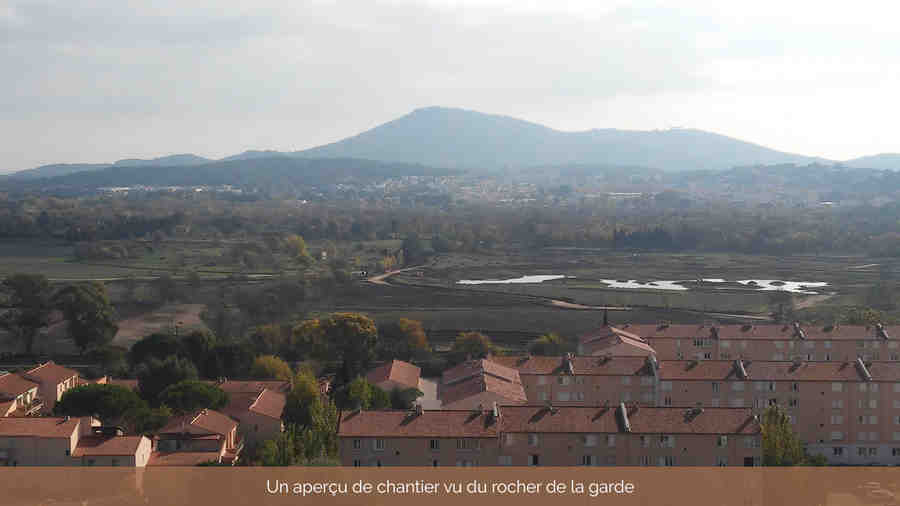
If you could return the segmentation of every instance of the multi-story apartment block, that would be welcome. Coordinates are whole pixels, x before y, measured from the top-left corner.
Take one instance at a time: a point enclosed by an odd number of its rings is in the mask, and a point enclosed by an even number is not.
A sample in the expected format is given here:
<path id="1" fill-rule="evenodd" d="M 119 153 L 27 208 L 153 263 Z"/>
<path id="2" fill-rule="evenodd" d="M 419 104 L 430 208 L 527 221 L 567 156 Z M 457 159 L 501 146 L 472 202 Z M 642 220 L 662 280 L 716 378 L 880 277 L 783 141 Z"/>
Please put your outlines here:
<path id="1" fill-rule="evenodd" d="M 652 358 L 622 357 L 585 357 L 575 356 L 553 357 L 526 356 L 522 357 L 492 357 L 493 361 L 518 369 L 529 403 L 549 401 L 558 406 L 607 406 L 623 401 L 641 405 L 662 407 L 747 408 L 759 416 L 768 406 L 779 405 L 786 410 L 797 432 L 811 453 L 825 455 L 831 462 L 851 464 L 900 464 L 900 362 L 868 362 L 862 359 L 826 362 L 739 360 L 656 361 Z"/>
<path id="2" fill-rule="evenodd" d="M 622 466 L 744 466 L 759 465 L 761 456 L 760 431 L 757 419 L 745 408 L 668 408 L 627 406 L 622 403 L 612 407 L 538 406 L 527 405 L 495 406 L 490 410 L 392 411 L 356 411 L 342 414 L 338 431 L 340 460 L 347 466 L 421 466 L 425 465 L 488 466 L 500 465 L 531 466 L 613 465 Z"/>
<path id="3" fill-rule="evenodd" d="M 799 359 L 805 361 L 848 361 L 860 356 L 865 360 L 880 361 L 900 361 L 900 326 L 827 325 L 809 326 L 794 323 L 786 324 L 704 325 L 678 324 L 625 324 L 615 329 L 619 332 L 627 332 L 652 349 L 660 360 L 730 360 L 734 359 L 780 361 Z M 583 354 L 603 354 L 590 351 Z"/>
<path id="4" fill-rule="evenodd" d="M 76 371 L 56 364 L 51 360 L 23 373 L 23 377 L 38 384 L 39 386 L 39 395 L 43 403 L 42 411 L 45 413 L 52 413 L 55 403 L 59 401 L 64 393 L 68 390 L 77 386 L 80 374 Z"/>

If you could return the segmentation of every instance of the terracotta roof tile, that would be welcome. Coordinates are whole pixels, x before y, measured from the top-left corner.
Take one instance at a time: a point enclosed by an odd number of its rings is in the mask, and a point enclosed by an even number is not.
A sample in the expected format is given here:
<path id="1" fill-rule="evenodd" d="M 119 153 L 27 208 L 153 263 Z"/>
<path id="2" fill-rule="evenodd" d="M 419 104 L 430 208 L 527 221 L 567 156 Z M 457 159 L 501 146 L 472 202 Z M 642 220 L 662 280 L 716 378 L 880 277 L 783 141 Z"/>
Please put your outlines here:
<path id="1" fill-rule="evenodd" d="M 645 340 L 640 336 L 632 332 L 626 331 L 621 328 L 612 326 L 602 326 L 602 327 L 579 336 L 579 343 L 586 343 L 598 341 L 611 338 L 627 338 L 634 341 L 642 342 Z"/>
<path id="2" fill-rule="evenodd" d="M 257 413 L 277 420 L 281 419 L 286 403 L 286 395 L 266 389 L 260 393 L 255 401 L 248 409 L 252 412 Z"/>
<path id="3" fill-rule="evenodd" d="M 144 436 L 115 436 L 111 437 L 95 436 L 84 436 L 79 439 L 77 447 L 72 453 L 72 457 L 89 456 L 134 456 L 136 453 L 141 442 L 146 439 Z"/>
<path id="4" fill-rule="evenodd" d="M 5 373 L 0 378 L 0 398 L 7 396 L 15 397 L 24 393 L 30 390 L 39 388 L 39 385 L 22 377 L 17 374 L 11 373 Z"/>
<path id="5" fill-rule="evenodd" d="M 445 371 L 442 376 L 442 383 L 449 384 L 469 377 L 475 375 L 483 374 L 492 376 L 512 382 L 521 382 L 517 370 L 500 364 L 496 362 L 492 359 L 478 359 L 465 361 L 450 369 Z"/>
<path id="6" fill-rule="evenodd" d="M 224 414 L 214 410 L 203 410 L 192 415 L 188 415 L 173 417 L 165 427 L 159 431 L 162 434 L 171 434 L 187 432 L 194 435 L 215 434 L 226 436 L 239 424 L 236 421 Z"/>
<path id="7" fill-rule="evenodd" d="M 627 324 L 617 327 L 622 330 L 635 334 L 643 338 L 644 340 L 666 338 L 704 338 L 710 336 L 711 325 L 685 324 Z"/>
<path id="8" fill-rule="evenodd" d="M 509 403 L 526 402 L 527 398 L 522 382 L 513 382 L 500 379 L 486 374 L 470 376 L 468 379 L 448 385 L 439 385 L 439 397 L 443 405 L 449 405 L 475 395 L 486 392 L 493 393 L 507 399 Z"/>
<path id="9" fill-rule="evenodd" d="M 276 380 L 227 380 L 221 383 L 215 382 L 209 382 L 216 385 L 224 391 L 229 393 L 257 393 L 266 388 L 275 392 L 286 393 L 290 391 L 291 385 L 290 381 Z"/>
<path id="10" fill-rule="evenodd" d="M 689 417 L 685 408 L 647 407 L 631 407 L 628 414 L 632 434 L 756 434 L 760 426 L 753 420 L 750 408 L 705 408 L 703 412 Z M 563 406 L 550 410 L 544 406 L 501 406 L 500 411 L 501 431 L 517 433 L 529 432 L 546 433 L 614 433 L 623 432 L 616 406 L 608 407 L 573 407 Z"/>
<path id="11" fill-rule="evenodd" d="M 24 374 L 26 377 L 42 383 L 54 384 L 58 384 L 68 379 L 80 376 L 77 371 L 56 364 L 51 360 L 28 371 Z"/>
<path id="12" fill-rule="evenodd" d="M 420 368 L 407 362 L 396 360 L 392 360 L 370 371 L 367 375 L 367 380 L 373 384 L 378 384 L 389 380 L 405 386 L 408 388 L 418 388 L 419 380 L 421 372 Z"/>
<path id="13" fill-rule="evenodd" d="M 79 419 L 75 418 L 68 419 L 53 417 L 31 417 L 17 418 L 5 417 L 0 419 L 0 436 L 13 437 L 33 437 L 56 438 L 65 438 L 70 437 L 79 425 Z"/>
<path id="14" fill-rule="evenodd" d="M 801 362 L 797 363 L 781 361 L 753 361 L 743 360 L 744 367 L 750 377 L 746 381 L 782 381 L 859 382 L 863 380 L 853 362 Z M 660 379 L 665 380 L 689 380 L 736 381 L 740 380 L 734 370 L 734 361 L 714 361 L 660 361 Z M 875 381 L 900 381 L 900 362 L 877 362 L 870 366 L 869 370 Z"/>
<path id="15" fill-rule="evenodd" d="M 608 360 L 595 356 L 576 356 L 571 359 L 575 375 L 609 375 L 613 376 L 642 375 L 649 373 L 645 357 L 613 357 Z M 517 369 L 520 375 L 551 375 L 564 373 L 563 362 L 565 357 L 553 356 L 498 356 L 491 359 L 496 362 L 507 367 Z"/>
<path id="16" fill-rule="evenodd" d="M 9 415 L 14 412 L 14 408 L 16 403 L 15 399 L 10 401 L 0 401 L 0 417 L 5 417 Z"/>
<path id="17" fill-rule="evenodd" d="M 497 436 L 497 424 L 484 414 L 471 411 L 450 410 L 426 411 L 417 416 L 404 411 L 363 411 L 342 413 L 338 433 L 342 437 L 471 437 L 492 438 Z"/>

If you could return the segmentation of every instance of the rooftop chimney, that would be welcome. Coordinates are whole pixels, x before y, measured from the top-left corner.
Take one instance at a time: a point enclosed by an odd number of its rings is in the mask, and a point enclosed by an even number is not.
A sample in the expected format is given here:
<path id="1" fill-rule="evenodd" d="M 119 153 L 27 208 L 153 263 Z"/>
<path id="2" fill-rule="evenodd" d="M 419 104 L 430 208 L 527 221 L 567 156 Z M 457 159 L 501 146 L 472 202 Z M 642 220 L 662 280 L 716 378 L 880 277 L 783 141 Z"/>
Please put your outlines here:
<path id="1" fill-rule="evenodd" d="M 423 408 L 421 404 L 416 404 L 415 407 L 415 412 L 416 416 L 422 415 L 423 413 Z"/>
<path id="2" fill-rule="evenodd" d="M 659 362 L 654 354 L 650 354 L 652 355 L 648 355 L 646 361 L 650 367 L 652 373 L 654 377 L 658 379 Z"/>
<path id="3" fill-rule="evenodd" d="M 492 417 L 495 421 L 500 419 L 500 409 L 497 402 L 495 401 L 494 400 L 492 407 Z"/>
<path id="4" fill-rule="evenodd" d="M 569 375 L 574 375 L 575 373 L 574 369 L 573 358 L 574 358 L 572 353 L 567 353 L 564 357 L 563 362 L 564 372 Z"/>
<path id="5" fill-rule="evenodd" d="M 877 325 L 876 323 L 876 332 L 877 336 L 882 338 L 886 340 L 890 339 L 890 338 L 882 323 L 878 323 Z"/>
<path id="6" fill-rule="evenodd" d="M 631 427 L 630 422 L 628 416 L 628 412 L 624 402 L 620 402 L 619 409 L 618 408 L 619 415 L 621 419 L 622 424 L 622 428 L 624 432 L 631 432 Z"/>
<path id="7" fill-rule="evenodd" d="M 603 325 L 604 327 L 608 326 L 608 309 L 604 309 L 603 318 Z"/>
<path id="8" fill-rule="evenodd" d="M 806 338 L 805 334 L 801 327 L 799 323 L 795 321 L 794 323 L 793 321 L 794 336 L 802 340 L 805 340 Z"/>
<path id="9" fill-rule="evenodd" d="M 858 370 L 860 374 L 867 382 L 871 382 L 873 379 L 869 371 L 861 357 L 857 357 L 856 361 L 856 365 Z"/>
<path id="10" fill-rule="evenodd" d="M 738 359 L 734 361 L 734 367 L 735 371 L 740 378 L 744 380 L 749 379 L 749 375 L 745 368 L 742 360 Z"/>

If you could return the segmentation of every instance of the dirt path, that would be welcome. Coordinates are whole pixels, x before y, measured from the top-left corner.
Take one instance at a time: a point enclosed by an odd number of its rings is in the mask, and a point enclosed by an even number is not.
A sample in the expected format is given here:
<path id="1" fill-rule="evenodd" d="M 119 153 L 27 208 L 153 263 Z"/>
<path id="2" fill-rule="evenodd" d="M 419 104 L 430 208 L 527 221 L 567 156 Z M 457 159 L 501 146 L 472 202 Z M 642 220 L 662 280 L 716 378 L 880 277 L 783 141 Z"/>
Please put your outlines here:
<path id="1" fill-rule="evenodd" d="M 601 310 L 624 311 L 628 311 L 632 308 L 615 306 L 591 306 L 554 299 L 549 299 L 552 306 L 565 309 L 588 310 Z"/>
<path id="2" fill-rule="evenodd" d="M 386 286 L 390 286 L 386 279 L 396 274 L 403 272 L 420 268 L 425 266 L 413 266 L 405 268 L 391 271 L 375 276 L 368 278 L 367 281 L 374 284 Z"/>

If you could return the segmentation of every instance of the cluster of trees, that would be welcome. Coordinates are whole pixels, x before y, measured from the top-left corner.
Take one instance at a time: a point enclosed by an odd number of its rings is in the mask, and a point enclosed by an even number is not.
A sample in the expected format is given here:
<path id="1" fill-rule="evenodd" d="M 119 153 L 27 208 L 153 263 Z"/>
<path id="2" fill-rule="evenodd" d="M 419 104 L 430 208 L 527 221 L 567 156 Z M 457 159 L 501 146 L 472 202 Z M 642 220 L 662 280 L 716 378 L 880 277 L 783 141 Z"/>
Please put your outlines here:
<path id="1" fill-rule="evenodd" d="M 406 263 L 417 262 L 435 253 L 487 249 L 510 245 L 607 247 L 682 251 L 687 250 L 774 254 L 854 252 L 882 256 L 900 256 L 900 204 L 866 205 L 831 208 L 768 206 L 739 206 L 725 202 L 706 202 L 689 206 L 671 204 L 671 197 L 639 200 L 625 206 L 592 200 L 552 208 L 539 205 L 510 208 L 475 203 L 454 205 L 451 212 L 438 207 L 395 208 L 386 203 L 357 201 L 296 205 L 295 201 L 257 200 L 243 202 L 196 195 L 158 195 L 151 198 L 102 197 L 98 198 L 29 197 L 0 206 L 0 237 L 56 237 L 74 242 L 163 237 L 186 239 L 263 239 L 260 252 L 248 247 L 233 248 L 228 254 L 250 265 L 265 265 L 273 252 L 286 252 L 302 262 L 308 257 L 303 244 L 295 244 L 294 236 L 313 240 L 352 241 L 405 238 L 402 252 Z M 89 257 L 112 258 L 138 254 L 136 249 L 102 243 L 79 247 L 79 254 Z"/>
<path id="2" fill-rule="evenodd" d="M 104 285 L 99 282 L 89 282 L 69 284 L 55 289 L 43 275 L 15 274 L 4 279 L 0 288 L 10 307 L 0 317 L 0 328 L 8 332 L 24 346 L 26 353 L 31 354 L 35 340 L 42 329 L 48 326 L 54 311 L 59 311 L 68 324 L 68 334 L 82 353 L 99 349 L 111 342 L 117 331 L 114 312 Z"/>

